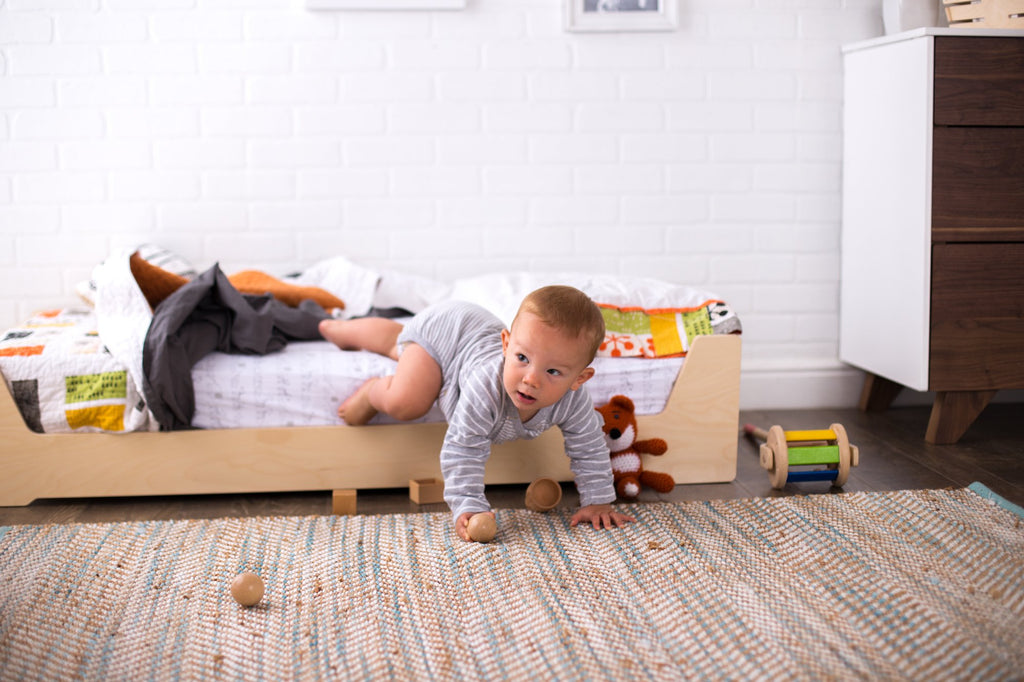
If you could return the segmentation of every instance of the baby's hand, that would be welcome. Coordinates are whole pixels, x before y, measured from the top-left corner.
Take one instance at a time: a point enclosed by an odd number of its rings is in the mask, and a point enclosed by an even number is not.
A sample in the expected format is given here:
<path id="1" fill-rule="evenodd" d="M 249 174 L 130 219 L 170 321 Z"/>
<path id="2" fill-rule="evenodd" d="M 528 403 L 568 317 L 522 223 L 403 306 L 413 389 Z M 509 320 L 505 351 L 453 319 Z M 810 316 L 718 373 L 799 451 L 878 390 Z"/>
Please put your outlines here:
<path id="1" fill-rule="evenodd" d="M 596 529 L 621 527 L 630 522 L 634 522 L 635 518 L 626 514 L 614 511 L 610 504 L 583 506 L 572 516 L 570 526 L 574 527 L 583 522 L 589 522 Z"/>
<path id="2" fill-rule="evenodd" d="M 461 514 L 456 521 L 456 531 L 458 536 L 465 541 L 470 542 L 472 539 L 469 534 L 468 525 L 470 519 L 478 512 L 466 512 Z M 494 512 L 484 512 L 489 514 L 493 517 L 495 517 Z"/>

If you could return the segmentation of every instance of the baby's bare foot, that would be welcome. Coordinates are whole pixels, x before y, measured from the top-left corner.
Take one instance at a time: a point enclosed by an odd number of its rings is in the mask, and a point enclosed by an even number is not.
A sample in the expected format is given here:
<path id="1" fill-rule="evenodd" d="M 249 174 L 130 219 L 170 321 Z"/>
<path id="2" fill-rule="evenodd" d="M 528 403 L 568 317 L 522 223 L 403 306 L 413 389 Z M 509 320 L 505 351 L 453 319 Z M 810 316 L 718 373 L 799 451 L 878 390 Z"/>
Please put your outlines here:
<path id="1" fill-rule="evenodd" d="M 318 326 L 318 330 L 323 338 L 333 343 L 343 350 L 349 350 L 352 348 L 347 348 L 345 343 L 343 330 L 348 321 L 337 319 L 325 319 L 320 321 Z"/>
<path id="2" fill-rule="evenodd" d="M 369 390 L 378 378 L 370 378 L 351 396 L 342 403 L 338 410 L 338 416 L 351 426 L 365 425 L 377 414 L 377 410 L 371 404 L 369 398 Z"/>

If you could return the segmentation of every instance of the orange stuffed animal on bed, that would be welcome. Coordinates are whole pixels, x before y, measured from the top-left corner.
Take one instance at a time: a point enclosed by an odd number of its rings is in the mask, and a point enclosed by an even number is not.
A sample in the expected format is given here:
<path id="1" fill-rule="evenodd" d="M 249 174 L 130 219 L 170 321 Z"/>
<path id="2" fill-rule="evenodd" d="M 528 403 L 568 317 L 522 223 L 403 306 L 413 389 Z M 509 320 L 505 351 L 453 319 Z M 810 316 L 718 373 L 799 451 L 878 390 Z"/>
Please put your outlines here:
<path id="1" fill-rule="evenodd" d="M 657 438 L 637 440 L 637 427 L 634 404 L 631 399 L 623 395 L 616 395 L 605 405 L 595 408 L 603 418 L 603 429 L 610 452 L 616 490 L 618 497 L 624 499 L 633 499 L 637 497 L 643 484 L 663 494 L 674 489 L 675 482 L 670 474 L 644 470 L 642 454 L 661 455 L 667 451 L 667 444 L 663 439 Z"/>

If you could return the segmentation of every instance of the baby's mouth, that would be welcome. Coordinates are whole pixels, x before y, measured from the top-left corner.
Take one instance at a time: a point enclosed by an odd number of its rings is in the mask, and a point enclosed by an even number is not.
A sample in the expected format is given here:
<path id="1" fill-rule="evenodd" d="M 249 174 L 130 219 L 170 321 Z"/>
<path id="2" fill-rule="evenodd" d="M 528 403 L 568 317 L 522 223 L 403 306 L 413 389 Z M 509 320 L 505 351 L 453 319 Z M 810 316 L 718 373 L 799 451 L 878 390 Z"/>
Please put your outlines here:
<path id="1" fill-rule="evenodd" d="M 531 404 L 537 400 L 535 398 L 520 391 L 517 391 L 517 395 L 520 401 L 526 404 Z"/>

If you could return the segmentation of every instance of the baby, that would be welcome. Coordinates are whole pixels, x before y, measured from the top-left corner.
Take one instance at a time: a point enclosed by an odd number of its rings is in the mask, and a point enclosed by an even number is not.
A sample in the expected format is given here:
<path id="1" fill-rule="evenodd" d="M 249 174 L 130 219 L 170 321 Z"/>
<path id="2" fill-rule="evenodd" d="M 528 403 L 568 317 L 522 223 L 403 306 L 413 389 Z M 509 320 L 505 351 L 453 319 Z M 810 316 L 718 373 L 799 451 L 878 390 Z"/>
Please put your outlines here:
<path id="1" fill-rule="evenodd" d="M 338 408 L 339 416 L 351 425 L 364 425 L 379 411 L 402 421 L 423 417 L 436 400 L 449 423 L 440 457 L 447 502 L 452 510 L 458 536 L 468 541 L 468 520 L 477 512 L 493 513 L 484 495 L 484 470 L 492 443 L 535 438 L 552 426 L 560 426 L 582 505 L 570 520 L 573 527 L 584 521 L 596 528 L 619 527 L 635 519 L 610 507 L 615 495 L 612 470 L 599 416 L 584 385 L 595 373 L 590 365 L 605 334 L 600 310 L 583 292 L 568 286 L 546 286 L 525 297 L 509 331 L 496 316 L 476 305 L 454 301 L 435 304 L 415 316 L 406 325 L 384 318 L 321 321 L 320 333 L 343 350 L 368 350 L 397 360 L 394 375 L 369 379 Z"/>

